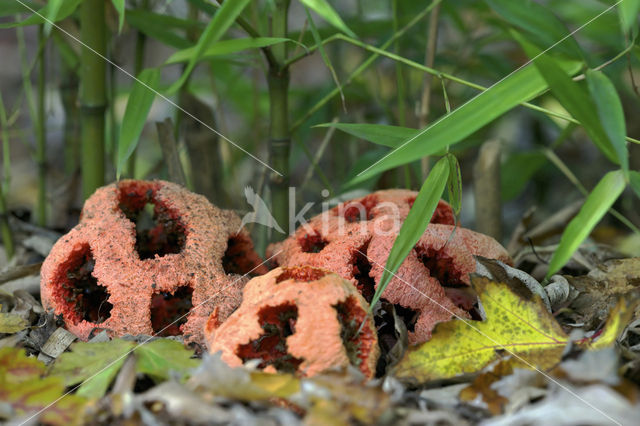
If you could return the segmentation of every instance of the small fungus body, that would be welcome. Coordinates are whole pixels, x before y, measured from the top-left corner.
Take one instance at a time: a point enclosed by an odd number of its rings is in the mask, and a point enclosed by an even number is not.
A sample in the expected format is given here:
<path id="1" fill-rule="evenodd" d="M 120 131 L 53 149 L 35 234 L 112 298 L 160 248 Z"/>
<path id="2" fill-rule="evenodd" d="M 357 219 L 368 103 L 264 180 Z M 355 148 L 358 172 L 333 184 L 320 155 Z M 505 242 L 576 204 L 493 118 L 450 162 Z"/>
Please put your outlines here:
<path id="1" fill-rule="evenodd" d="M 381 297 L 394 304 L 406 323 L 410 343 L 415 344 L 428 340 L 435 325 L 456 316 L 467 318 L 476 301 L 474 296 L 468 291 L 470 273 L 475 271 L 475 255 L 496 259 L 511 265 L 511 260 L 505 249 L 491 237 L 455 226 L 453 210 L 446 202 L 440 201 L 428 227 L 386 288 Z M 383 190 L 342 204 L 313 218 L 283 242 L 270 246 L 267 255 L 274 253 L 276 265 L 288 267 L 307 265 L 332 271 L 353 283 L 367 301 L 371 301 L 384 270 L 389 254 L 400 228 L 415 200 L 417 192 L 405 190 Z"/>
<path id="2" fill-rule="evenodd" d="M 215 308 L 222 321 L 240 304 L 242 288 L 248 280 L 242 274 L 267 272 L 253 248 L 249 235 L 240 227 L 241 221 L 234 212 L 217 209 L 202 196 L 192 193 L 180 186 L 169 182 L 125 180 L 98 189 L 85 203 L 79 224 L 58 240 L 43 265 L 41 273 L 41 293 L 44 307 L 61 316 L 67 328 L 81 339 L 86 340 L 96 331 L 104 329 L 114 336 L 146 334 L 164 336 L 184 334 L 186 342 L 202 342 L 203 324 Z"/>
<path id="3" fill-rule="evenodd" d="M 254 278 L 244 287 L 242 304 L 221 326 L 215 314 L 205 326 L 205 336 L 210 353 L 222 352 L 222 359 L 232 366 L 238 366 L 249 360 L 259 360 L 258 367 L 270 372 L 276 371 L 293 373 L 303 376 L 311 376 L 335 367 L 345 367 L 350 364 L 360 369 L 366 377 L 374 376 L 379 352 L 375 327 L 371 316 L 367 315 L 368 304 L 353 285 L 336 274 L 324 270 L 307 267 L 277 268 L 262 276 Z"/>

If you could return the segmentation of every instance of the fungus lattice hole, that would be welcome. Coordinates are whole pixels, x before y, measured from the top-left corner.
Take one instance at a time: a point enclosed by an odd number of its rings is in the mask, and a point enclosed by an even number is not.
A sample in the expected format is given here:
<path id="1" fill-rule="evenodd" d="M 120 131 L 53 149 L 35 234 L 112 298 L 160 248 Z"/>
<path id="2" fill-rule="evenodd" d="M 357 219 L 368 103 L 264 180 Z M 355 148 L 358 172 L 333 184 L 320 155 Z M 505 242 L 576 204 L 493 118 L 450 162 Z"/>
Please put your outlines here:
<path id="1" fill-rule="evenodd" d="M 369 260 L 366 255 L 369 244 L 368 240 L 364 245 L 359 248 L 353 253 L 352 264 L 353 265 L 352 270 L 353 275 L 357 282 L 356 286 L 367 302 L 371 302 L 375 293 L 375 279 L 369 275 L 372 268 L 371 262 Z"/>
<path id="2" fill-rule="evenodd" d="M 411 332 L 415 332 L 415 325 L 419 316 L 419 312 L 410 308 L 397 304 L 393 304 L 394 308 L 397 315 L 404 323 L 406 325 L 407 331 Z"/>
<path id="3" fill-rule="evenodd" d="M 223 268 L 226 274 L 235 274 L 242 275 L 250 273 L 255 267 L 247 255 L 248 252 L 251 252 L 252 248 L 251 242 L 245 237 L 243 235 L 237 234 L 229 238 L 227 242 L 227 247 L 224 255 L 222 261 Z"/>
<path id="4" fill-rule="evenodd" d="M 288 353 L 286 338 L 295 332 L 295 326 L 298 316 L 298 311 L 296 306 L 291 303 L 287 303 L 276 306 L 268 306 L 261 308 L 258 314 L 259 322 L 265 332 L 256 339 L 246 344 L 239 345 L 236 351 L 236 355 L 244 362 L 254 359 L 260 359 L 259 368 L 264 368 L 270 365 L 280 372 L 295 373 L 303 360 L 295 357 Z"/>
<path id="5" fill-rule="evenodd" d="M 308 253 L 319 253 L 328 243 L 321 235 L 317 233 L 311 234 L 306 234 L 298 240 L 299 243 L 303 252 Z"/>
<path id="6" fill-rule="evenodd" d="M 341 206 L 340 211 L 347 222 L 354 222 L 374 219 L 373 216 L 372 209 L 378 204 L 378 200 L 376 196 L 370 195 L 357 202 L 352 202 L 345 206 Z"/>
<path id="7" fill-rule="evenodd" d="M 70 267 L 66 273 L 66 280 L 62 286 L 64 290 L 66 303 L 71 307 L 66 313 L 70 314 L 71 321 L 76 324 L 83 320 L 96 324 L 100 324 L 109 318 L 113 305 L 108 302 L 109 293 L 106 287 L 99 285 L 96 278 L 92 274 L 95 265 L 95 261 L 88 245 L 86 245 L 75 258 L 70 260 Z"/>
<path id="8" fill-rule="evenodd" d="M 129 187 L 120 189 L 119 206 L 127 218 L 136 225 L 136 250 L 141 260 L 154 258 L 156 255 L 160 257 L 170 254 L 180 253 L 183 249 L 186 242 L 185 227 L 176 211 L 171 210 L 155 199 L 153 190 L 132 185 Z"/>
<path id="9" fill-rule="evenodd" d="M 308 267 L 285 267 L 280 275 L 276 279 L 276 284 L 289 279 L 293 279 L 297 281 L 309 282 L 318 280 L 331 272 L 320 269 Z"/>
<path id="10" fill-rule="evenodd" d="M 365 327 L 359 332 L 360 326 L 366 317 L 366 312 L 359 306 L 355 297 L 351 296 L 344 301 L 333 306 L 337 313 L 337 318 L 341 326 L 340 336 L 346 351 L 350 364 L 356 366 L 360 366 L 361 362 L 368 356 L 362 352 L 362 341 L 366 338 L 365 333 L 370 333 L 369 328 Z"/>
<path id="11" fill-rule="evenodd" d="M 466 286 L 462 279 L 462 273 L 454 266 L 453 258 L 442 251 L 429 247 L 416 247 L 416 253 L 418 258 L 428 270 L 431 277 L 436 278 L 443 287 L 447 287 Z"/>
<path id="12" fill-rule="evenodd" d="M 173 336 L 181 334 L 180 328 L 187 320 L 187 315 L 192 307 L 192 296 L 193 290 L 187 286 L 181 286 L 174 293 L 164 292 L 155 293 L 152 297 L 151 306 L 151 320 L 154 333 L 159 336 Z"/>

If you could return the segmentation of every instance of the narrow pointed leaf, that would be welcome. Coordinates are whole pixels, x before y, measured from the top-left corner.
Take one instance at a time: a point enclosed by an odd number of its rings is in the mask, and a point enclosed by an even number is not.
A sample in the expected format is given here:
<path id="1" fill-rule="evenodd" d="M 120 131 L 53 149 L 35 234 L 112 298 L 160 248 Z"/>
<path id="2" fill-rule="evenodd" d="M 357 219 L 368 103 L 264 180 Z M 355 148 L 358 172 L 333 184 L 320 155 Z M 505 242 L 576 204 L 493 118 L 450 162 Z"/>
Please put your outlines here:
<path id="1" fill-rule="evenodd" d="M 250 0 L 236 0 L 234 1 L 225 1 L 218 10 L 201 35 L 195 47 L 193 54 L 190 58 L 186 68 L 179 79 L 169 88 L 168 93 L 171 94 L 175 93 L 184 85 L 197 63 L 210 45 L 218 41 L 234 23 L 237 17 L 241 14 L 245 7 L 249 4 Z"/>
<path id="2" fill-rule="evenodd" d="M 395 148 L 399 146 L 407 139 L 415 136 L 420 130 L 398 126 L 374 124 L 338 123 L 323 123 L 313 127 L 332 127 L 354 136 L 379 145 Z"/>
<path id="3" fill-rule="evenodd" d="M 365 180 L 384 171 L 419 159 L 425 156 L 433 155 L 446 147 L 460 142 L 473 133 L 523 102 L 530 100 L 541 93 L 547 88 L 547 84 L 534 66 L 529 65 L 513 73 L 479 94 L 464 104 L 404 141 L 396 149 L 361 172 L 350 184 Z M 563 62 L 563 66 L 572 75 L 580 69 L 581 63 L 573 62 Z"/>
<path id="4" fill-rule="evenodd" d="M 122 31 L 123 26 L 125 18 L 125 0 L 111 0 L 113 5 L 117 12 L 119 17 L 119 27 L 118 32 L 121 33 Z"/>
<path id="5" fill-rule="evenodd" d="M 590 94 L 595 103 L 597 115 L 600 122 L 612 145 L 621 166 L 625 173 L 628 172 L 629 166 L 628 152 L 626 140 L 626 128 L 623 107 L 614 85 L 602 72 L 590 70 L 585 73 Z"/>
<path id="6" fill-rule="evenodd" d="M 138 77 L 129 96 L 122 123 L 118 143 L 117 170 L 116 172 L 118 180 L 126 162 L 136 148 L 150 109 L 154 100 L 160 78 L 160 71 L 155 68 L 143 70 Z"/>
<path id="7" fill-rule="evenodd" d="M 544 49 L 548 48 L 564 38 L 570 33 L 563 23 L 547 8 L 538 2 L 531 0 L 523 0 L 519 1 L 507 0 L 486 0 L 489 6 L 498 14 L 512 25 L 526 31 L 527 35 L 536 41 L 540 48 Z M 583 55 L 581 49 L 573 37 L 569 37 L 554 47 L 554 51 L 560 51 L 575 59 L 581 59 Z"/>
<path id="8" fill-rule="evenodd" d="M 24 3 L 29 5 L 33 9 L 38 11 L 22 21 L 0 24 L 0 29 L 5 28 L 10 28 L 33 25 L 42 24 L 48 19 L 54 22 L 57 22 L 68 17 L 75 11 L 82 1 L 83 0 L 57 0 L 56 2 L 50 1 L 43 7 L 39 9 L 35 9 L 30 3 Z M 30 11 L 30 10 L 25 7 L 26 11 Z"/>
<path id="9" fill-rule="evenodd" d="M 128 10 L 126 14 L 126 19 L 129 25 L 151 38 L 169 46 L 179 49 L 184 49 L 189 47 L 193 44 L 183 36 L 185 30 L 198 27 L 198 22 L 155 13 L 149 11 L 137 10 Z"/>
<path id="10" fill-rule="evenodd" d="M 26 5 L 33 9 L 37 10 L 41 6 L 36 3 L 28 1 L 23 1 L 20 3 L 15 0 L 0 0 L 0 17 L 10 16 L 21 13 L 25 13 L 30 12 L 29 8 L 24 5 Z"/>
<path id="11" fill-rule="evenodd" d="M 50 0 L 46 3 L 50 10 L 47 11 L 47 15 L 45 15 L 46 19 L 44 25 L 44 34 L 47 38 L 51 31 L 52 26 L 52 22 L 55 22 L 58 14 L 63 4 L 64 0 Z"/>
<path id="12" fill-rule="evenodd" d="M 449 176 L 449 159 L 441 158 L 432 169 L 422 186 L 406 219 L 403 223 L 387 259 L 384 271 L 370 305 L 373 307 L 379 299 L 393 276 L 425 231 L 443 193 Z"/>
<path id="13" fill-rule="evenodd" d="M 580 122 L 591 139 L 602 152 L 614 163 L 621 164 L 612 143 L 599 120 L 596 106 L 585 87 L 574 81 L 567 74 L 548 53 L 540 54 L 541 51 L 515 32 L 511 33 L 521 45 L 529 57 L 533 59 L 534 64 L 549 86 L 552 93 L 564 108 L 576 119 Z"/>
<path id="14" fill-rule="evenodd" d="M 633 25 L 637 22 L 638 15 L 640 12 L 640 0 L 624 0 L 617 6 L 620 18 L 622 31 L 626 33 L 630 30 Z"/>
<path id="15" fill-rule="evenodd" d="M 326 0 L 300 0 L 301 3 L 312 10 L 333 26 L 353 38 L 357 38 L 356 34 L 351 30 L 349 29 L 340 16 Z"/>
<path id="16" fill-rule="evenodd" d="M 447 186 L 449 202 L 451 205 L 456 216 L 458 216 L 461 210 L 462 194 L 462 186 L 461 171 L 459 163 L 456 157 L 452 154 L 448 153 L 446 156 L 449 164 L 449 174 L 447 182 Z"/>
<path id="17" fill-rule="evenodd" d="M 596 186 L 587 198 L 577 216 L 573 218 L 563 233 L 560 243 L 552 257 L 547 275 L 549 277 L 561 269 L 571 257 L 581 244 L 589 235 L 596 225 L 617 199 L 624 189 L 626 184 L 622 170 L 618 170 L 607 173 Z"/>
<path id="18" fill-rule="evenodd" d="M 219 41 L 211 45 L 207 49 L 202 55 L 200 60 L 205 60 L 217 56 L 230 54 L 254 48 L 260 48 L 286 42 L 298 43 L 293 40 L 287 38 L 269 37 L 261 37 L 259 38 L 243 38 Z M 183 62 L 188 62 L 195 53 L 195 47 L 191 47 L 179 51 L 170 56 L 164 64 L 171 64 Z"/>

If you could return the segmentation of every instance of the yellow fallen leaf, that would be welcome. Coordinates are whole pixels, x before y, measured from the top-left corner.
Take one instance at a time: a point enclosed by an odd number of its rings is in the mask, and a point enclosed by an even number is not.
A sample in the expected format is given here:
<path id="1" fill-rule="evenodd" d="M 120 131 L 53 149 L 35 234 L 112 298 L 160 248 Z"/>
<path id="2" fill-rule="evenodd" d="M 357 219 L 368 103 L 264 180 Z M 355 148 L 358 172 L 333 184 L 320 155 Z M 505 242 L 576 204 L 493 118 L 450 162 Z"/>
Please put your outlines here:
<path id="1" fill-rule="evenodd" d="M 622 333 L 634 314 L 635 309 L 638 305 L 638 299 L 633 297 L 621 298 L 611 312 L 602 332 L 583 342 L 576 342 L 590 349 L 595 350 L 602 349 L 613 344 Z"/>
<path id="2" fill-rule="evenodd" d="M 410 349 L 395 369 L 395 375 L 404 381 L 419 382 L 448 378 L 467 373 L 474 373 L 506 355 L 511 355 L 517 367 L 546 370 L 560 362 L 562 354 L 569 338 L 550 312 L 545 307 L 541 299 L 526 288 L 495 282 L 483 277 L 472 277 L 472 283 L 486 314 L 486 321 L 475 321 L 460 319 L 438 324 L 433 333 L 431 340 Z M 629 322 L 639 302 L 637 298 L 621 299 L 611 312 L 603 330 L 590 337 L 574 342 L 585 349 L 601 349 L 614 343 Z"/>
<path id="3" fill-rule="evenodd" d="M 559 362 L 568 338 L 553 316 L 548 312 L 540 298 L 534 295 L 525 288 L 512 288 L 505 284 L 494 282 L 484 277 L 473 277 L 472 284 L 478 295 L 487 317 L 486 321 L 456 320 L 437 325 L 430 341 L 410 349 L 395 370 L 395 375 L 404 381 L 423 382 L 438 379 L 450 378 L 461 374 L 476 372 L 505 355 L 514 355 L 525 367 L 547 369 Z"/>

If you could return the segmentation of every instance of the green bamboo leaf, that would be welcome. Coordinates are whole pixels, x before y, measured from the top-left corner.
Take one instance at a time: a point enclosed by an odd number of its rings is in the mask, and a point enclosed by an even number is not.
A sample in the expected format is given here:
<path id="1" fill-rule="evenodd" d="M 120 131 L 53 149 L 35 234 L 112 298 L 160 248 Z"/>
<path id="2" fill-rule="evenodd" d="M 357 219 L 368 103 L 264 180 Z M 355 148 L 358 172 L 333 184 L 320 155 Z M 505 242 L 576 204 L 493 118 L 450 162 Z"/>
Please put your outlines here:
<path id="1" fill-rule="evenodd" d="M 370 305 L 374 306 L 381 296 L 391 279 L 425 231 L 443 193 L 449 176 L 449 160 L 443 157 L 436 163 L 423 184 L 405 221 L 402 225 L 397 237 L 389 254 L 382 276 Z"/>
<path id="2" fill-rule="evenodd" d="M 512 31 L 513 36 L 521 45 L 529 57 L 533 59 L 534 64 L 549 86 L 552 93 L 566 110 L 576 119 L 580 122 L 589 136 L 599 149 L 614 163 L 621 164 L 621 160 L 613 146 L 599 119 L 596 105 L 585 88 L 570 78 L 557 63 L 555 59 L 546 54 L 540 54 L 540 50 L 514 31 Z"/>
<path id="3" fill-rule="evenodd" d="M 555 44 L 566 36 L 569 32 L 565 26 L 549 9 L 535 1 L 531 0 L 522 0 L 518 1 L 508 0 L 486 0 L 489 6 L 499 15 L 512 25 L 525 31 L 531 40 L 535 40 L 539 47 L 545 49 Z M 573 37 L 569 37 L 554 47 L 554 50 L 563 52 L 573 59 L 582 59 L 583 55 L 581 50 L 578 44 Z"/>
<path id="4" fill-rule="evenodd" d="M 629 172 L 629 177 L 630 185 L 633 190 L 640 199 L 640 172 L 634 171 Z"/>
<path id="5" fill-rule="evenodd" d="M 46 19 L 44 25 L 44 33 L 45 37 L 48 37 L 51 31 L 52 26 L 52 22 L 55 22 L 59 11 L 64 1 L 65 0 L 51 0 L 47 2 L 47 6 L 49 6 L 49 10 L 47 11 L 47 15 L 45 15 Z"/>
<path id="6" fill-rule="evenodd" d="M 322 123 L 312 127 L 333 127 L 337 129 L 361 139 L 371 142 L 375 144 L 394 148 L 399 147 L 404 141 L 417 135 L 420 130 L 398 126 L 374 124 L 338 123 Z"/>
<path id="7" fill-rule="evenodd" d="M 571 221 L 563 233 L 560 243 L 550 262 L 549 269 L 547 273 L 547 277 L 551 276 L 561 269 L 571 257 L 581 244 L 589 235 L 595 226 L 618 198 L 626 186 L 623 172 L 620 170 L 607 173 L 600 181 L 588 196 L 580 211 Z"/>
<path id="8" fill-rule="evenodd" d="M 126 14 L 126 19 L 129 25 L 151 38 L 159 41 L 163 44 L 180 49 L 184 49 L 189 47 L 193 44 L 185 38 L 182 33 L 188 29 L 198 27 L 198 22 L 155 13 L 142 10 L 128 10 Z M 173 29 L 180 30 L 179 34 Z"/>
<path id="9" fill-rule="evenodd" d="M 206 60 L 216 56 L 226 55 L 236 53 L 245 50 L 255 48 L 260 48 L 286 42 L 292 42 L 298 44 L 296 41 L 286 38 L 270 37 L 261 37 L 257 38 L 243 38 L 219 41 L 210 45 L 202 55 L 200 60 Z M 166 65 L 189 61 L 195 54 L 195 47 L 191 47 L 179 51 L 170 56 L 165 62 Z"/>
<path id="10" fill-rule="evenodd" d="M 120 131 L 118 146 L 117 169 L 116 174 L 118 180 L 126 162 L 136 148 L 150 109 L 152 105 L 160 78 L 160 70 L 155 68 L 143 70 L 139 75 L 133 87 L 128 99 Z"/>
<path id="11" fill-rule="evenodd" d="M 312 10 L 333 26 L 353 38 L 357 38 L 356 34 L 351 30 L 349 29 L 340 16 L 326 0 L 300 0 L 301 3 Z"/>
<path id="12" fill-rule="evenodd" d="M 547 84 L 534 66 L 529 65 L 518 70 L 479 94 L 464 104 L 404 141 L 392 152 L 361 172 L 350 184 L 354 184 L 384 171 L 419 159 L 426 156 L 432 155 L 447 147 L 460 142 L 473 133 L 523 102 L 530 100 L 541 93 L 547 88 Z M 567 69 L 570 74 L 577 72 L 581 66 L 580 62 L 572 61 L 562 62 L 562 67 Z"/>
<path id="13" fill-rule="evenodd" d="M 448 198 L 456 216 L 458 216 L 461 210 L 462 196 L 462 186 L 461 171 L 459 163 L 455 155 L 449 153 L 446 155 L 449 165 L 449 175 L 447 181 Z"/>
<path id="14" fill-rule="evenodd" d="M 118 32 L 121 33 L 122 31 L 123 26 L 125 18 L 125 0 L 111 0 L 113 5 L 117 12 L 119 16 L 119 27 Z"/>
<path id="15" fill-rule="evenodd" d="M 55 1 L 50 1 L 43 7 L 23 21 L 0 24 L 0 29 L 5 28 L 12 28 L 46 23 L 48 18 L 52 22 L 57 22 L 66 18 L 75 12 L 82 0 L 57 0 Z M 32 9 L 37 9 L 29 3 L 25 4 L 29 4 Z M 30 9 L 24 8 L 28 11 Z"/>
<path id="16" fill-rule="evenodd" d="M 590 94 L 595 103 L 598 118 L 616 153 L 616 155 L 624 172 L 627 173 L 629 169 L 628 149 L 626 142 L 626 128 L 623 107 L 620 99 L 613 84 L 606 76 L 603 72 L 598 71 L 588 70 L 586 74 L 586 78 Z"/>
<path id="17" fill-rule="evenodd" d="M 208 47 L 219 40 L 234 22 L 248 4 L 250 0 L 237 0 L 235 1 L 225 1 L 209 23 L 200 37 L 195 47 L 195 49 L 183 73 L 177 82 L 172 85 L 167 92 L 170 94 L 176 93 L 184 84 L 187 80 L 195 66 L 205 52 Z"/>
<path id="18" fill-rule="evenodd" d="M 623 0 L 618 6 L 618 10 L 620 18 L 622 31 L 626 34 L 637 21 L 638 14 L 640 13 L 640 0 Z"/>

